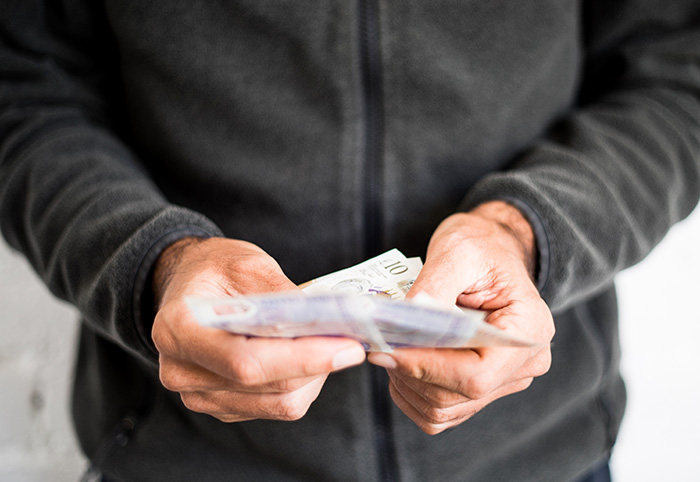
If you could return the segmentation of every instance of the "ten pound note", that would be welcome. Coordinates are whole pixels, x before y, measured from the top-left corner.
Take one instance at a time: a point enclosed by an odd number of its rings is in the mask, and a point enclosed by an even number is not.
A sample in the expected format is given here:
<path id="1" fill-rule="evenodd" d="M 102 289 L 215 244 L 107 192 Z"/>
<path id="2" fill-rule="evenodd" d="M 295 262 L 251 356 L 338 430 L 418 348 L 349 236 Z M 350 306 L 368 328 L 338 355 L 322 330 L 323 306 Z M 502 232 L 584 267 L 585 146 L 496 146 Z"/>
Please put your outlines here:
<path id="1" fill-rule="evenodd" d="M 214 299 L 188 297 L 186 301 L 198 322 L 205 326 L 215 327 L 246 336 L 294 338 L 304 336 L 343 336 L 359 340 L 368 350 L 389 352 L 398 347 L 425 347 L 450 348 L 500 346 L 530 346 L 534 343 L 511 335 L 485 322 L 486 313 L 482 311 L 445 307 L 426 296 L 405 300 L 405 296 L 423 266 L 420 258 L 406 258 L 397 248 L 352 267 L 326 275 L 301 285 L 302 291 L 272 293 L 261 295 L 233 297 Z"/>

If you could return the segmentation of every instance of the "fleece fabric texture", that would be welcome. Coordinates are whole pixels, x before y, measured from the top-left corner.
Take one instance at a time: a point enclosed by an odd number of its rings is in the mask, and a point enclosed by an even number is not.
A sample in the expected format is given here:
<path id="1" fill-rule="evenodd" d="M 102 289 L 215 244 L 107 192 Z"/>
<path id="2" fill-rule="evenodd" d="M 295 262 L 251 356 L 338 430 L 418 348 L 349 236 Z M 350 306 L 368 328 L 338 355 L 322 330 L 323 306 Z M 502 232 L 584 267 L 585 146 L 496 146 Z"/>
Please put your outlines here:
<path id="1" fill-rule="evenodd" d="M 53 294 L 76 305 L 83 317 L 74 393 L 74 417 L 81 445 L 97 469 L 120 481 L 321 480 L 325 481 L 390 480 L 570 481 L 605 460 L 614 444 L 625 403 L 619 360 L 614 274 L 642 259 L 697 203 L 700 188 L 700 3 L 694 0 L 383 1 L 198 0 L 159 2 L 136 0 L 3 0 L 0 4 L 0 225 L 7 243 L 24 253 Z M 555 315 L 552 369 L 525 391 L 494 402 L 462 425 L 434 437 L 423 433 L 389 401 L 384 375 L 366 365 L 332 375 L 307 415 L 297 422 L 253 421 L 228 425 L 190 411 L 158 381 L 157 354 L 149 335 L 153 317 L 148 276 L 156 257 L 168 244 L 184 236 L 226 236 L 253 241 L 273 256 L 292 280 L 299 283 L 397 246 L 408 256 L 423 256 L 431 233 L 444 216 L 498 198 L 520 208 L 535 228 L 539 250 L 538 288 Z"/>

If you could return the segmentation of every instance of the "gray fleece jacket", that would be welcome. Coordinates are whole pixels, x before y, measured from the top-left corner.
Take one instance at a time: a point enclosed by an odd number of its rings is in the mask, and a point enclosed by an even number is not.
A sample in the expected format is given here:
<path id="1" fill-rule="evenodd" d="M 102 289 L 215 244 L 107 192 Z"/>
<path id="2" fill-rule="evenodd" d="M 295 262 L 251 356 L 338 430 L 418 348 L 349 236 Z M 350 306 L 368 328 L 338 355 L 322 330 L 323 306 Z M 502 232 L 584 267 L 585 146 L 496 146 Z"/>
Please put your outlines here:
<path id="1" fill-rule="evenodd" d="M 0 223 L 7 242 L 24 254 L 55 295 L 76 305 L 83 317 L 74 393 L 74 418 L 82 447 L 97 468 L 118 481 L 194 481 L 266 480 L 285 481 L 570 481 L 610 455 L 626 402 L 620 378 L 614 274 L 642 259 L 675 223 L 692 211 L 700 192 L 700 2 L 693 0 L 290 1 L 286 0 L 174 1 L 3 0 L 0 4 Z M 536 230 L 539 255 L 538 288 L 555 315 L 552 369 L 523 392 L 497 400 L 462 425 L 436 436 L 425 435 L 390 401 L 384 372 L 365 365 L 332 375 L 306 416 L 295 422 L 256 421 L 228 424 L 189 411 L 158 382 L 157 354 L 149 335 L 153 316 L 148 277 L 154 261 L 167 244 L 186 235 L 223 235 L 253 241 L 275 257 L 292 281 L 300 282 L 354 263 L 391 247 L 422 257 L 432 231 L 446 215 L 497 198 L 519 206 Z"/>

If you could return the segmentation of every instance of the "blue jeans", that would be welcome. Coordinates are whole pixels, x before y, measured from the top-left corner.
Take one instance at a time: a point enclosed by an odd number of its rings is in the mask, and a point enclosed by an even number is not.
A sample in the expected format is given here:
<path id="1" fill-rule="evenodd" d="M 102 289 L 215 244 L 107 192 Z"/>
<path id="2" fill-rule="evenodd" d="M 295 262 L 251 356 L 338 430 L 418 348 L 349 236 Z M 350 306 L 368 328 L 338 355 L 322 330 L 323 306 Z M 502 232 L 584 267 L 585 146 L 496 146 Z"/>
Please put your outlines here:
<path id="1" fill-rule="evenodd" d="M 611 482 L 611 475 L 610 470 L 609 463 L 606 461 L 588 474 L 578 480 L 578 482 Z"/>

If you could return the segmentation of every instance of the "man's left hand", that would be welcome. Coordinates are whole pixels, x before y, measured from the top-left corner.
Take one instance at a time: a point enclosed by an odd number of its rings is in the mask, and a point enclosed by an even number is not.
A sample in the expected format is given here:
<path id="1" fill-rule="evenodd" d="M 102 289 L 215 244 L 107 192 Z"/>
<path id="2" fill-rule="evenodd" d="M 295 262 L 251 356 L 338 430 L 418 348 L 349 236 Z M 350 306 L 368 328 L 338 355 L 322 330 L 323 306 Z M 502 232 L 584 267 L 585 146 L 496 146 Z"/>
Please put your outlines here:
<path id="1" fill-rule="evenodd" d="M 519 336 L 537 342 L 537 346 L 524 348 L 500 347 L 461 349 L 402 348 L 390 353 L 371 353 L 367 360 L 388 370 L 391 396 L 398 407 L 426 433 L 436 434 L 462 423 L 494 400 L 527 388 L 535 377 L 547 372 L 551 363 L 550 341 L 554 335 L 554 324 L 550 311 L 533 284 L 534 238 L 531 227 L 517 209 L 503 202 L 489 202 L 468 213 L 458 213 L 444 220 L 434 234 L 429 245 L 425 264 L 408 297 L 423 293 L 442 303 L 489 311 L 486 322 Z"/>

